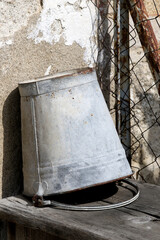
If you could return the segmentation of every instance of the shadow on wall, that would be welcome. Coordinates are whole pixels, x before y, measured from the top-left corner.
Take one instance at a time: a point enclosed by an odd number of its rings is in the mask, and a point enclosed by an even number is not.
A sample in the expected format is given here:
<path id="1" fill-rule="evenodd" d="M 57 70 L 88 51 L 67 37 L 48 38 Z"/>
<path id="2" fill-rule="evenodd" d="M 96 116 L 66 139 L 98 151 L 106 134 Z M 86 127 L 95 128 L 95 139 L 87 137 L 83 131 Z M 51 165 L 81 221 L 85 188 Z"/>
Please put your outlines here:
<path id="1" fill-rule="evenodd" d="M 11 92 L 7 98 L 4 104 L 3 111 L 3 120 L 4 136 L 3 157 L 3 162 L 2 183 L 2 197 L 6 197 L 15 195 L 22 191 L 23 182 L 22 169 L 22 161 L 21 140 L 21 126 L 20 105 L 20 97 L 19 92 L 17 87 L 16 89 Z"/>

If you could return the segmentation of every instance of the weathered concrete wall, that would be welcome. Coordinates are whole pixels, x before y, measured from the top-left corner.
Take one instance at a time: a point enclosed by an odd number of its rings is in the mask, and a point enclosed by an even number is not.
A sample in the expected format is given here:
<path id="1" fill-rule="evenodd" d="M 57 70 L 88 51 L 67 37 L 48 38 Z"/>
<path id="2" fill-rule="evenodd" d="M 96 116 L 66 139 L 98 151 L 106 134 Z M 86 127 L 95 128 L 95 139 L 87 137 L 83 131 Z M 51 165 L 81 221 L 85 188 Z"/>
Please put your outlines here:
<path id="1" fill-rule="evenodd" d="M 96 28 L 97 14 L 95 6 L 91 1 L 85 0 L 26 0 L 2 0 L 0 4 L 0 57 L 1 61 L 0 66 L 0 148 L 0 196 L 6 196 L 16 194 L 22 185 L 22 178 L 21 169 L 22 165 L 21 148 L 20 103 L 19 93 L 17 87 L 18 82 L 29 79 L 54 73 L 55 72 L 89 66 L 93 66 L 96 59 Z"/>

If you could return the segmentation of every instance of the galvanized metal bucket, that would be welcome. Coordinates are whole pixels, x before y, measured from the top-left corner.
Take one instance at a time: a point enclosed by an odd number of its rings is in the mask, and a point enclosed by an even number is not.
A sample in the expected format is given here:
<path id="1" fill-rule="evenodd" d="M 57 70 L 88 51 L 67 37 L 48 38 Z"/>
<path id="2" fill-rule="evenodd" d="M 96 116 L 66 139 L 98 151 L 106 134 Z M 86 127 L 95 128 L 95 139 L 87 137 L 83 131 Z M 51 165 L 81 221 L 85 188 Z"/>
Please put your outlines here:
<path id="1" fill-rule="evenodd" d="M 96 71 L 89 69 L 84 69 L 80 70 L 75 70 L 29 81 L 19 83 L 19 89 L 21 97 L 22 140 L 23 162 L 24 188 L 24 194 L 28 196 L 32 196 L 36 194 L 47 196 L 49 195 L 63 193 L 113 181 L 131 176 L 132 172 L 125 155 L 125 152 L 121 144 L 104 99 L 97 80 Z"/>

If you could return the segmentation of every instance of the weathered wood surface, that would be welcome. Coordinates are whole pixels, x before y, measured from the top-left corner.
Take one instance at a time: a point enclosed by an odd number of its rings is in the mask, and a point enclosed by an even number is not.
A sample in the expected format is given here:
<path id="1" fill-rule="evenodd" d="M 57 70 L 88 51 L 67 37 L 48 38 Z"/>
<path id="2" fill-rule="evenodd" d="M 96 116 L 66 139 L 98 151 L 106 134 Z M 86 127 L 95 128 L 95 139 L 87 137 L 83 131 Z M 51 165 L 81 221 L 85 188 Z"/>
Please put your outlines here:
<path id="1" fill-rule="evenodd" d="M 66 211 L 48 207 L 39 209 L 32 206 L 31 202 L 21 196 L 11 197 L 0 200 L 0 218 L 9 222 L 15 223 L 21 227 L 30 228 L 33 230 L 42 231 L 57 238 L 69 240 L 90 240 L 88 239 L 97 240 L 128 240 L 126 239 L 135 240 L 139 239 L 142 240 L 160 240 L 160 186 L 148 184 L 138 184 L 141 190 L 140 198 L 135 202 L 129 206 L 113 210 L 109 210 L 96 212 L 86 212 Z M 117 198 L 119 200 L 129 196 L 127 189 L 123 189 Z M 98 203 L 104 204 L 104 202 L 98 202 Z M 116 199 L 117 194 L 113 197 Z"/>
<path id="2" fill-rule="evenodd" d="M 63 239 L 58 237 L 54 237 L 53 235 L 47 233 L 40 230 L 37 231 L 37 230 L 25 227 L 21 226 L 23 225 L 19 225 L 12 223 L 8 223 L 8 227 L 7 236 L 6 238 L 0 238 L 0 240 L 5 240 L 3 239 L 12 240 L 63 240 Z"/>

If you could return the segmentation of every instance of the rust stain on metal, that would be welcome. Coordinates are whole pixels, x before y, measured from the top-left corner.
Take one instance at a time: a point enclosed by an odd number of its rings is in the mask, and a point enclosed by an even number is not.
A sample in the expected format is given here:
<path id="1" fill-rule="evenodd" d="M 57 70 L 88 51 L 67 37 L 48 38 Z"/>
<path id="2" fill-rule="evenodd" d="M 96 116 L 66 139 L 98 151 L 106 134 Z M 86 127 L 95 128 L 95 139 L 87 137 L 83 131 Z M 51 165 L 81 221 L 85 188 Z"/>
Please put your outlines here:
<path id="1" fill-rule="evenodd" d="M 120 177 L 120 178 L 107 181 L 104 182 L 91 185 L 81 188 L 78 188 L 73 190 L 62 192 L 61 194 L 73 193 L 79 191 L 91 188 L 93 187 L 102 186 L 106 184 L 112 183 L 116 182 L 115 183 L 127 178 L 129 178 L 133 175 L 133 171 L 132 174 L 128 175 L 124 177 Z M 43 198 L 40 198 L 40 200 L 38 202 L 39 206 L 42 206 L 43 200 Z M 35 202 L 34 200 L 36 199 L 32 199 L 32 201 L 34 204 L 35 207 Z M 35 196 L 37 196 L 36 194 Z M 39 198 L 39 196 L 37 197 Z M 37 201 L 36 202 L 37 204 Z"/>
<path id="2" fill-rule="evenodd" d="M 34 195 L 32 199 L 32 201 L 35 207 L 42 207 L 43 205 L 43 197 L 38 195 Z"/>
<path id="3" fill-rule="evenodd" d="M 55 98 L 55 96 L 53 92 L 51 95 L 52 98 Z"/>
<path id="4" fill-rule="evenodd" d="M 67 76 L 76 76 L 81 74 L 82 76 L 82 74 L 86 74 L 90 73 L 94 71 L 94 68 L 84 68 L 82 69 L 78 69 L 76 73 L 70 74 Z"/>
<path id="5" fill-rule="evenodd" d="M 25 97 L 24 99 L 28 102 L 30 100 L 29 97 Z"/>
<path id="6" fill-rule="evenodd" d="M 152 26 L 143 0 L 138 0 L 140 1 L 134 0 L 127 0 L 127 1 L 130 11 L 132 17 L 141 42 L 142 46 L 147 58 L 151 71 L 156 82 L 160 81 L 160 48 L 157 40 Z M 159 86 L 157 86 L 157 87 L 159 91 Z"/>
<path id="7" fill-rule="evenodd" d="M 103 13 L 106 5 L 106 3 L 101 0 L 96 0 L 95 3 L 98 8 L 102 14 L 102 11 Z"/>

